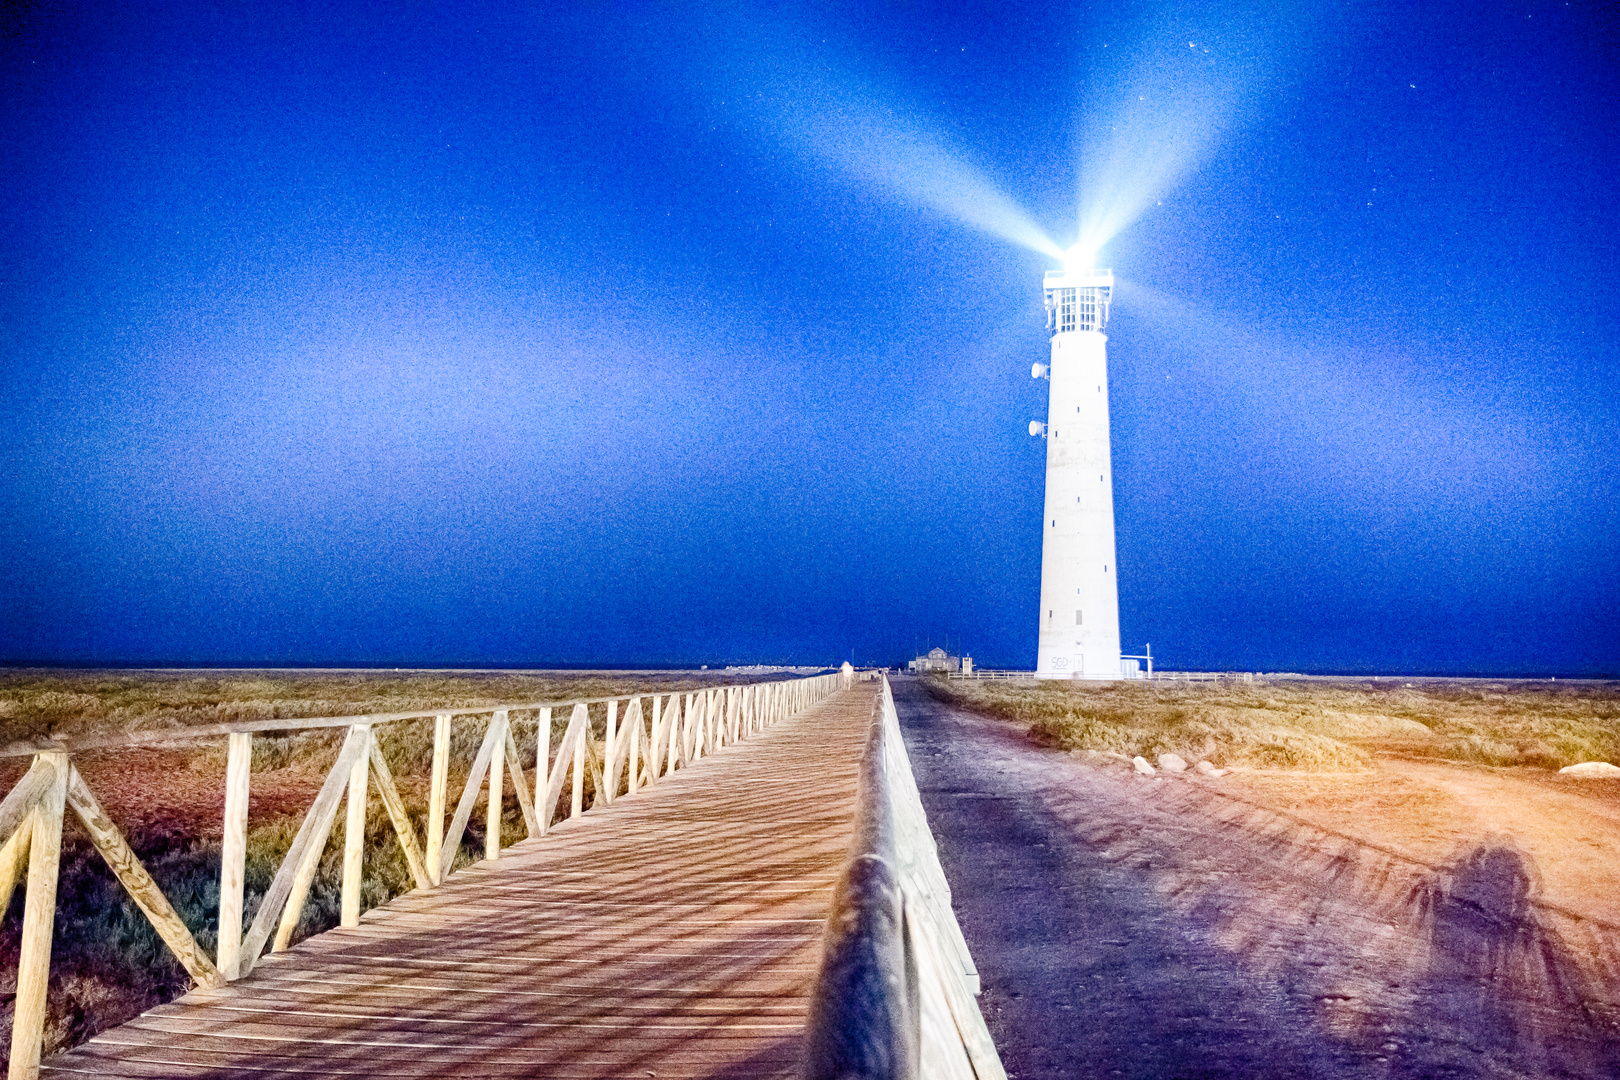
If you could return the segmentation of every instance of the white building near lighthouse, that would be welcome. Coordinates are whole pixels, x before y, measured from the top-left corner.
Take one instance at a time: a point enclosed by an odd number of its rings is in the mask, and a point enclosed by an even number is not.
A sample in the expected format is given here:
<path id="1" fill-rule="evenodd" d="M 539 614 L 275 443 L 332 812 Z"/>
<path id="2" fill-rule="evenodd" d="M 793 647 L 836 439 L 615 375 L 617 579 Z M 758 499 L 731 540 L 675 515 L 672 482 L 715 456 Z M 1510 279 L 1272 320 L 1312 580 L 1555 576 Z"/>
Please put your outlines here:
<path id="1" fill-rule="evenodd" d="M 1121 678 L 1122 672 L 1116 570 L 1105 327 L 1114 283 L 1112 271 L 1073 267 L 1045 273 L 1044 285 L 1051 340 L 1050 365 L 1035 365 L 1035 377 L 1049 377 L 1049 411 L 1044 430 L 1047 446 L 1037 678 Z M 1042 424 L 1034 422 L 1030 433 L 1043 434 Z"/>

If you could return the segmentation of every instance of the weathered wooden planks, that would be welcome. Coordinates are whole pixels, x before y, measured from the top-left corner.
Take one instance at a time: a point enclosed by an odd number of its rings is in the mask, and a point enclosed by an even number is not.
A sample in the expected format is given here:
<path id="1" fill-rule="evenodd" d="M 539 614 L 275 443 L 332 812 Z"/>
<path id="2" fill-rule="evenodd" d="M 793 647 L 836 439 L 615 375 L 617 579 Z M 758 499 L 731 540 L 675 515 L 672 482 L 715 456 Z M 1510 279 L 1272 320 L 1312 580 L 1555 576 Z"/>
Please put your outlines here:
<path id="1" fill-rule="evenodd" d="M 435 890 L 419 890 L 365 914 L 354 927 L 331 931 L 264 960 L 242 982 L 187 995 L 43 1064 L 45 1074 L 115 1076 L 300 1076 L 792 1077 L 827 903 L 848 842 L 859 757 L 875 702 L 876 684 L 866 683 L 733 743 L 744 714 L 700 702 L 702 759 L 659 779 L 656 785 L 552 827 L 549 834 L 501 850 L 501 860 L 468 866 Z M 565 738 L 556 769 L 573 766 Z"/>

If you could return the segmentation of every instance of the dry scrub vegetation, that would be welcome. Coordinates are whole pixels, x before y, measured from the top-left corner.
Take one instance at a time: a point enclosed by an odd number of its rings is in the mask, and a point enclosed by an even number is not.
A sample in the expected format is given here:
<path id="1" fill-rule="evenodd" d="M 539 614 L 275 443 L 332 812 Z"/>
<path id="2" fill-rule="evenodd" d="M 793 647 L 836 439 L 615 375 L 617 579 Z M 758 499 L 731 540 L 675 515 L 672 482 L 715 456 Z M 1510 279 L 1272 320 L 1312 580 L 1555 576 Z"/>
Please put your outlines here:
<path id="1" fill-rule="evenodd" d="M 353 715 L 528 702 L 557 702 L 639 692 L 668 692 L 742 680 L 720 674 L 307 671 L 13 671 L 0 673 L 0 746 L 46 738 L 161 731 L 239 720 Z M 190 980 L 110 873 L 71 816 L 66 824 L 53 955 L 46 1053 L 64 1049 L 185 991 Z M 226 741 L 222 736 L 145 751 L 100 751 L 79 756 L 78 765 L 201 946 L 215 951 Z M 251 920 L 344 736 L 341 728 L 254 737 L 254 800 L 247 847 L 247 919 Z M 432 754 L 432 720 L 394 722 L 373 729 L 422 834 Z M 385 811 L 373 796 L 366 827 L 363 909 L 381 904 L 413 886 Z M 339 814 L 294 940 L 338 925 L 344 820 Z M 0 925 L 0 1030 L 9 1030 L 24 889 L 19 888 Z M 487 715 L 454 721 L 450 777 L 452 805 L 483 735 Z M 536 763 L 537 711 L 513 712 L 513 732 L 532 785 Z M 481 801 L 467 828 L 455 866 L 482 859 L 485 816 Z M 30 761 L 24 756 L 0 759 L 0 794 L 9 789 Z M 505 844 L 524 837 L 522 818 L 509 794 L 502 830 Z M 557 710 L 549 744 L 555 749 L 568 720 L 568 710 Z M 559 808 L 566 814 L 570 796 L 566 785 Z M 587 774 L 585 806 L 595 797 Z M 600 730 L 602 708 L 592 714 Z"/>
<path id="2" fill-rule="evenodd" d="M 642 690 L 683 688 L 699 682 L 689 674 L 456 671 L 305 671 L 281 670 L 183 671 L 48 671 L 19 669 L 0 673 L 0 744 L 56 736 L 141 732 L 243 720 L 337 716 L 591 697 Z"/>
<path id="3" fill-rule="evenodd" d="M 1555 769 L 1589 759 L 1620 763 L 1620 683 L 1456 680 L 1295 680 L 1243 683 L 949 681 L 937 676 L 923 680 L 932 695 L 978 712 L 1027 725 L 1031 736 L 1061 748 L 1154 758 L 1166 752 L 1227 767 L 1335 772 L 1369 769 L 1375 752 L 1386 751 L 1494 766 L 1532 766 Z"/>

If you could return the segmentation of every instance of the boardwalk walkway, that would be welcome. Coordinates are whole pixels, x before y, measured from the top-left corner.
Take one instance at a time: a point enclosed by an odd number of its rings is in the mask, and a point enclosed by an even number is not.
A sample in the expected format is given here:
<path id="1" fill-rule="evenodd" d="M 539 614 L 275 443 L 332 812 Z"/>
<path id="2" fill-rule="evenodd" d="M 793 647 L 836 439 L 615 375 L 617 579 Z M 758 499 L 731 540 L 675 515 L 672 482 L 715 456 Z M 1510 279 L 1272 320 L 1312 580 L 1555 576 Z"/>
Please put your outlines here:
<path id="1" fill-rule="evenodd" d="M 654 787 L 502 851 L 499 861 L 471 866 L 431 892 L 416 891 L 368 913 L 357 928 L 332 930 L 260 964 L 251 977 L 218 990 L 193 992 L 43 1063 L 43 1074 L 136 1077 L 410 1076 L 741 1078 L 792 1076 L 832 886 L 849 842 L 860 756 L 881 685 L 867 681 L 671 775 Z"/>

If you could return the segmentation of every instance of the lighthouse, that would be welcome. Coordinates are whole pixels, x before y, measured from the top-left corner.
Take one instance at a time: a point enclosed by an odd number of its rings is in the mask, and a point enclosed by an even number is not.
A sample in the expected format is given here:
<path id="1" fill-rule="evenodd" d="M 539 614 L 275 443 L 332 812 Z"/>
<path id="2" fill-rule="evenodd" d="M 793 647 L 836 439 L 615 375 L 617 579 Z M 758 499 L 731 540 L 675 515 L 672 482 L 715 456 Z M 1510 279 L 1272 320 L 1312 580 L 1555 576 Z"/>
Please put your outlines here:
<path id="1" fill-rule="evenodd" d="M 1116 679 L 1122 676 L 1115 551 L 1106 346 L 1106 328 L 1113 284 L 1113 271 L 1090 269 L 1090 259 L 1073 252 L 1068 267 L 1044 274 L 1045 303 L 1050 333 L 1050 364 L 1034 364 L 1034 377 L 1050 380 L 1047 423 L 1031 422 L 1031 434 L 1046 436 L 1046 474 L 1038 648 L 1037 679 Z"/>

